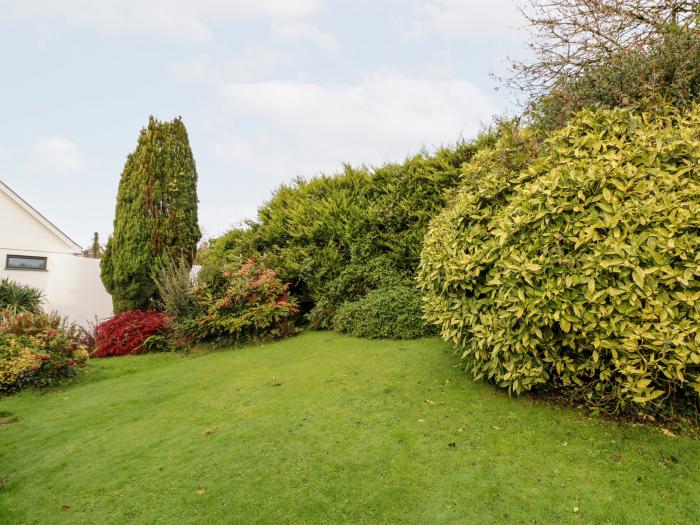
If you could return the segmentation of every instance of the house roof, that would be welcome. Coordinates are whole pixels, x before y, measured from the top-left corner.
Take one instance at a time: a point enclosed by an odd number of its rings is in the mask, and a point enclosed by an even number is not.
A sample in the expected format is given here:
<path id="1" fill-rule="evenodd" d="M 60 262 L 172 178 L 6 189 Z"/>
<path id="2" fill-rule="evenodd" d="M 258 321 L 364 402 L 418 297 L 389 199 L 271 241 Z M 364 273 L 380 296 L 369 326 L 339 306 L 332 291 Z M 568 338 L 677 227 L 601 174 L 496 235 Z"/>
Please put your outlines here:
<path id="1" fill-rule="evenodd" d="M 23 199 L 4 183 L 0 179 L 0 192 L 5 194 L 19 206 L 23 209 L 50 231 L 70 248 L 72 252 L 78 253 L 82 252 L 82 247 L 75 242 L 45 217 Z"/>

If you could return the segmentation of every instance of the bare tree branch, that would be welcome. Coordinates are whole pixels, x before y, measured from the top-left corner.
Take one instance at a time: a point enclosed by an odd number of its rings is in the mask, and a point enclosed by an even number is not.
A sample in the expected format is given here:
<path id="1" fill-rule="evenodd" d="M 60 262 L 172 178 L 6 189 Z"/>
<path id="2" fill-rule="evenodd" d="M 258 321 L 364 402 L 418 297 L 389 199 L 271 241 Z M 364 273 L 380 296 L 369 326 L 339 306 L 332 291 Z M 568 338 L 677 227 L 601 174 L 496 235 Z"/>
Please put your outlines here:
<path id="1" fill-rule="evenodd" d="M 530 47 L 534 53 L 535 59 L 531 62 L 515 62 L 512 66 L 512 74 L 506 83 L 535 97 L 549 90 L 556 82 L 576 76 L 588 67 L 614 54 L 632 50 L 642 50 L 671 24 L 683 24 L 694 25 L 700 4 L 700 0 L 528 0 L 528 5 L 520 8 L 532 31 Z"/>

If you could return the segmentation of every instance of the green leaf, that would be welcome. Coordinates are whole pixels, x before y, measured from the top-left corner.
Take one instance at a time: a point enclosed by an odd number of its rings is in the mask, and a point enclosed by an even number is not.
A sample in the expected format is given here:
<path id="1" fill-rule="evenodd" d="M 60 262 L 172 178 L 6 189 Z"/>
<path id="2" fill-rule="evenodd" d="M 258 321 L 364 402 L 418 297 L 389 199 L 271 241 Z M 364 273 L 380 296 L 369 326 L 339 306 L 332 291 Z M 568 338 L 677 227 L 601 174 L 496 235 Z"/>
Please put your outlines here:
<path id="1" fill-rule="evenodd" d="M 643 269 L 639 267 L 638 267 L 633 271 L 632 276 L 634 281 L 637 285 L 638 287 L 642 289 L 644 288 L 645 278 L 645 273 Z"/>
<path id="2" fill-rule="evenodd" d="M 564 318 L 560 318 L 562 319 L 559 322 L 560 326 L 563 331 L 563 332 L 567 333 L 570 331 L 571 325 L 569 321 Z"/>
<path id="3" fill-rule="evenodd" d="M 637 388 L 642 389 L 646 388 L 651 382 L 651 379 L 642 379 L 637 382 Z"/>
<path id="4" fill-rule="evenodd" d="M 664 394 L 664 392 L 660 390 L 654 390 L 649 394 L 648 399 L 651 400 L 655 399 Z"/>

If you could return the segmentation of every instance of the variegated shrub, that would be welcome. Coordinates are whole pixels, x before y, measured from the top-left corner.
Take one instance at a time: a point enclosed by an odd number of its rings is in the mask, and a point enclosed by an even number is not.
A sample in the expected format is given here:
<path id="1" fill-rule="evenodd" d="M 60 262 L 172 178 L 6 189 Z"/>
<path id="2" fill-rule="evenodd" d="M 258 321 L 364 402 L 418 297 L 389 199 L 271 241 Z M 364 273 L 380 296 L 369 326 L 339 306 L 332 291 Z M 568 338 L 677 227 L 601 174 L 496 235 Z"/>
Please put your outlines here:
<path id="1" fill-rule="evenodd" d="M 465 184 L 450 206 L 432 221 L 425 241 L 418 279 L 424 295 L 424 313 L 461 352 L 468 372 L 478 379 L 485 378 L 514 393 L 551 388 L 607 409 L 650 414 L 683 406 L 697 412 L 700 400 L 700 107 L 683 114 L 669 108 L 650 115 L 624 110 L 582 111 L 563 129 L 552 135 L 539 150 L 525 148 L 527 132 L 505 135 L 493 149 L 482 151 L 465 169 Z"/>

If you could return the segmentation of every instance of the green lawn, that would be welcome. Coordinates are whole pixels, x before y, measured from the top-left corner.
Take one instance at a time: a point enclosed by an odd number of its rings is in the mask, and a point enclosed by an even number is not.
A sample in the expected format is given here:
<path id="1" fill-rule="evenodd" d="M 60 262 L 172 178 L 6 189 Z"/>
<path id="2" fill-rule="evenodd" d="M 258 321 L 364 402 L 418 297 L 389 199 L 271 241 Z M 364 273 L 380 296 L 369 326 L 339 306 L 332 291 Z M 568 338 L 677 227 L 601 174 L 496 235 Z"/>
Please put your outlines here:
<path id="1" fill-rule="evenodd" d="M 316 331 L 274 344 L 188 356 L 169 354 L 96 360 L 75 384 L 44 394 L 29 392 L 0 400 L 0 411 L 11 413 L 18 421 L 0 426 L 0 523 L 78 524 L 137 523 L 271 523 L 365 523 L 376 524 L 505 523 L 688 524 L 700 522 L 700 441 L 661 435 L 660 430 L 592 419 L 525 399 L 512 399 L 485 384 L 474 384 L 460 370 L 450 349 L 437 339 L 396 342 L 362 340 Z"/>

